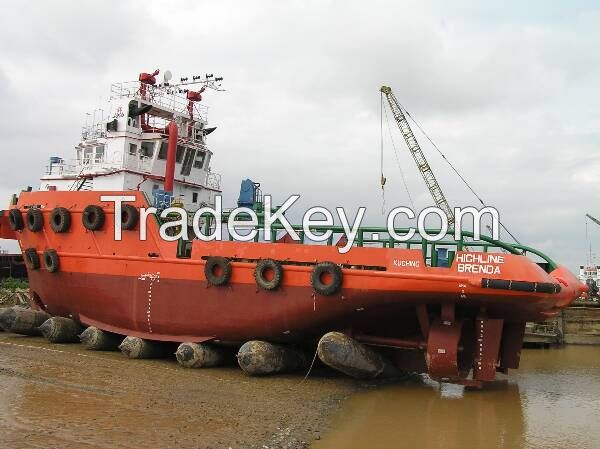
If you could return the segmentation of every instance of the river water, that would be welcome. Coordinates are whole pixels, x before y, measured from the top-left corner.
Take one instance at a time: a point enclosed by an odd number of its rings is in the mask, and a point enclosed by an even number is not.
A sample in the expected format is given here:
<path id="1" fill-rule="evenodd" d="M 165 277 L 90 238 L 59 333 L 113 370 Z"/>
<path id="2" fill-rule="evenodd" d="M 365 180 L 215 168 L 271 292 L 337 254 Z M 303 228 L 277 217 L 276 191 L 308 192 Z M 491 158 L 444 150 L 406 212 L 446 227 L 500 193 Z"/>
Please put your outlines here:
<path id="1" fill-rule="evenodd" d="M 442 448 L 446 449 L 495 448 L 600 448 L 600 347 L 582 346 L 567 346 L 553 349 L 527 349 L 523 351 L 520 369 L 509 373 L 508 384 L 495 386 L 483 391 L 470 391 L 458 386 L 427 381 L 422 384 L 403 384 L 376 388 L 355 395 L 344 404 L 332 421 L 331 430 L 312 445 L 312 449 Z"/>

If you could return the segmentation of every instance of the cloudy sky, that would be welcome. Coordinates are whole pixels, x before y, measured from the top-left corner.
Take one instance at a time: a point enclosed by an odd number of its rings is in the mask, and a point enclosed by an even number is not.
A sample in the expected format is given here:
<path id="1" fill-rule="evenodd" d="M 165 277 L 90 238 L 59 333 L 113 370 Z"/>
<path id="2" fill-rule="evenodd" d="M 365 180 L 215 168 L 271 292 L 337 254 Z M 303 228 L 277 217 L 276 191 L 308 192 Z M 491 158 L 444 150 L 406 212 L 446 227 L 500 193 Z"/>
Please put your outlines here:
<path id="1" fill-rule="evenodd" d="M 227 92 L 205 94 L 211 124 L 219 127 L 209 141 L 214 152 L 213 169 L 222 173 L 225 204 L 236 201 L 241 178 L 251 177 L 281 201 L 290 193 L 302 194 L 302 207 L 313 205 L 355 207 L 368 206 L 367 223 L 382 224 L 380 187 L 380 86 L 386 83 L 488 204 L 500 209 L 502 222 L 523 242 L 539 248 L 573 268 L 586 261 L 585 212 L 600 216 L 600 5 L 592 1 L 412 2 L 271 1 L 188 1 L 10 2 L 3 6 L 0 21 L 0 150 L 3 157 L 0 184 L 2 198 L 26 185 L 36 185 L 49 155 L 70 157 L 86 113 L 104 104 L 111 82 L 136 79 L 138 72 L 169 69 L 177 76 L 210 73 L 222 74 Z M 478 204 L 426 140 L 416 133 L 452 206 Z M 427 207 L 432 202 L 398 131 L 392 129 L 401 166 L 417 208 Z M 410 205 L 385 127 L 386 206 Z M 593 249 L 600 255 L 600 227 L 590 227 Z"/>

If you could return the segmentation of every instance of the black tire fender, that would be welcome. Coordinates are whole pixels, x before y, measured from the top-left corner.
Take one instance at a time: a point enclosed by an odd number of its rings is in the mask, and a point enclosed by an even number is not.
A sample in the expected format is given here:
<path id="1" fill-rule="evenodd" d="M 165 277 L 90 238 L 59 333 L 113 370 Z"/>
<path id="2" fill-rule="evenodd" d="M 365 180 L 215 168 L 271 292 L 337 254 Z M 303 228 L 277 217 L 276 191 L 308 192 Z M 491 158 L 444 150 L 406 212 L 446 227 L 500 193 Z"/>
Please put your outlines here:
<path id="1" fill-rule="evenodd" d="M 232 267 L 230 261 L 225 258 L 216 256 L 210 256 L 206 261 L 204 269 L 205 277 L 210 284 L 217 286 L 221 286 L 226 284 L 229 282 L 232 272 Z M 216 273 L 217 268 L 220 272 Z"/>
<path id="2" fill-rule="evenodd" d="M 332 262 L 320 262 L 315 265 L 311 273 L 311 284 L 315 292 L 325 296 L 329 296 L 337 293 L 340 289 L 342 284 L 343 276 L 342 270 L 340 266 Z M 330 278 L 330 282 L 324 282 L 322 276 L 328 274 Z"/>
<path id="3" fill-rule="evenodd" d="M 60 266 L 59 259 L 58 255 L 54 249 L 47 249 L 43 255 L 44 266 L 46 270 L 51 273 L 54 273 L 58 271 Z"/>
<path id="4" fill-rule="evenodd" d="M 71 215 L 69 210 L 63 207 L 57 207 L 52 210 L 50 217 L 50 225 L 52 229 L 55 233 L 62 233 L 66 232 L 70 229 L 71 223 Z"/>
<path id="5" fill-rule="evenodd" d="M 37 232 L 43 229 L 44 220 L 42 210 L 36 207 L 31 207 L 33 208 L 28 209 L 26 214 L 26 218 L 27 228 L 32 232 Z"/>
<path id="6" fill-rule="evenodd" d="M 263 259 L 258 262 L 254 272 L 254 276 L 257 284 L 262 290 L 272 291 L 278 289 L 282 282 L 283 278 L 283 268 L 281 263 L 272 259 Z M 269 280 L 265 275 L 269 270 L 273 273 L 273 277 Z"/>
<path id="7" fill-rule="evenodd" d="M 138 210 L 132 205 L 124 204 L 126 205 L 122 205 L 121 212 L 121 225 L 123 230 L 134 230 L 138 222 L 138 216 L 139 218 Z"/>
<path id="8" fill-rule="evenodd" d="M 99 206 L 95 205 L 87 205 L 83 211 L 82 216 L 82 220 L 83 226 L 87 229 L 91 231 L 95 231 L 100 229 L 103 227 L 105 220 L 105 213 L 103 209 Z"/>
<path id="9" fill-rule="evenodd" d="M 30 270 L 38 270 L 40 267 L 40 259 L 36 249 L 34 248 L 27 248 L 24 252 L 24 259 L 27 266 Z"/>
<path id="10" fill-rule="evenodd" d="M 14 209 L 11 209 L 8 216 L 9 220 L 9 224 L 10 228 L 14 231 L 19 231 L 24 229 L 24 222 L 22 214 L 20 210 L 16 208 L 12 208 Z"/>

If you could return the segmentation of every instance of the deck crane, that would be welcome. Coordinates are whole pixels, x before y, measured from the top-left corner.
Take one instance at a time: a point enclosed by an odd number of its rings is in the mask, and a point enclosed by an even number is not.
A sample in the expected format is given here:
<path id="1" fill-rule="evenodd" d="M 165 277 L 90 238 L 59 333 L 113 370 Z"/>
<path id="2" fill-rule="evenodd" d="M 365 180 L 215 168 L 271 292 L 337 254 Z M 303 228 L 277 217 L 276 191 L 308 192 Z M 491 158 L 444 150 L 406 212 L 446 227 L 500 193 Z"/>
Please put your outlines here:
<path id="1" fill-rule="evenodd" d="M 380 90 L 387 100 L 391 109 L 394 118 L 404 138 L 412 156 L 415 161 L 428 189 L 430 192 L 437 207 L 444 211 L 448 219 L 448 225 L 453 227 L 455 220 L 454 213 L 447 200 L 432 170 L 411 129 L 403 110 L 389 86 L 382 86 Z"/>
<path id="2" fill-rule="evenodd" d="M 600 226 L 600 220 L 599 220 L 595 218 L 589 214 L 586 214 L 587 219 L 588 218 L 595 223 Z"/>

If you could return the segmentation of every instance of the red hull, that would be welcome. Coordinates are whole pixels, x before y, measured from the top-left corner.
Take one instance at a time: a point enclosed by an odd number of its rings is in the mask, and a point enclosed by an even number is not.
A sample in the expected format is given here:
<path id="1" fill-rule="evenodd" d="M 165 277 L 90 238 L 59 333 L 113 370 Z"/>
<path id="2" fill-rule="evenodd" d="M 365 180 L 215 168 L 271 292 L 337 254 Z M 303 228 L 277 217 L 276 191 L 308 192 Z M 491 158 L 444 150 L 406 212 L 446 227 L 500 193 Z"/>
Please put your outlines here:
<path id="1" fill-rule="evenodd" d="M 45 226 L 40 232 L 23 231 L 13 232 L 7 226 L 6 213 L 0 220 L 0 237 L 18 239 L 22 249 L 35 248 L 40 255 L 48 248 L 55 249 L 60 259 L 60 270 L 54 274 L 42 269 L 29 271 L 31 289 L 38 305 L 54 315 L 70 316 L 105 330 L 156 340 L 243 342 L 254 338 L 275 341 L 300 341 L 335 329 L 357 334 L 375 334 L 382 337 L 410 338 L 431 343 L 430 329 L 437 336 L 437 322 L 469 321 L 473 327 L 482 318 L 506 330 L 510 323 L 521 325 L 527 320 L 541 320 L 552 316 L 579 296 L 584 286 L 567 270 L 560 267 L 548 273 L 523 255 L 502 254 L 502 262 L 494 265 L 495 274 L 477 274 L 461 271 L 458 261 L 465 252 L 459 252 L 450 268 L 426 266 L 420 249 L 354 248 L 347 254 L 339 254 L 336 247 L 279 243 L 193 242 L 191 258 L 176 258 L 177 243 L 160 240 L 155 220 L 148 219 L 148 241 L 139 241 L 138 231 L 124 231 L 122 242 L 113 240 L 113 212 L 109 203 L 101 204 L 98 196 L 115 192 L 36 192 L 20 194 L 18 206 L 22 211 L 32 205 L 42 206 Z M 317 261 L 329 261 L 343 266 L 343 284 L 339 293 L 328 297 L 314 293 L 310 279 L 311 270 Z M 284 261 L 283 285 L 276 292 L 258 289 L 254 277 L 256 261 L 267 258 Z M 558 294 L 484 288 L 483 278 L 516 280 L 561 285 Z M 232 261 L 232 275 L 229 284 L 219 287 L 208 284 L 204 274 L 205 258 L 219 255 Z M 81 224 L 81 210 L 89 204 L 100 204 L 106 212 L 106 222 L 102 230 L 90 232 Z M 48 225 L 50 211 L 57 206 L 68 207 L 72 215 L 71 229 L 65 233 L 54 233 Z M 126 192 L 137 196 L 136 207 L 148 206 L 140 192 Z M 501 347 L 498 339 L 496 356 Z"/>

